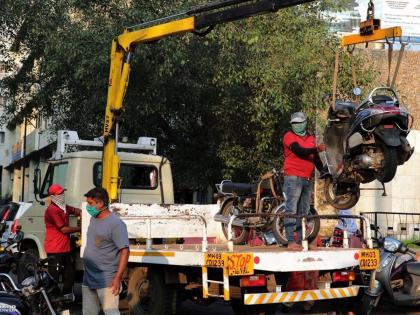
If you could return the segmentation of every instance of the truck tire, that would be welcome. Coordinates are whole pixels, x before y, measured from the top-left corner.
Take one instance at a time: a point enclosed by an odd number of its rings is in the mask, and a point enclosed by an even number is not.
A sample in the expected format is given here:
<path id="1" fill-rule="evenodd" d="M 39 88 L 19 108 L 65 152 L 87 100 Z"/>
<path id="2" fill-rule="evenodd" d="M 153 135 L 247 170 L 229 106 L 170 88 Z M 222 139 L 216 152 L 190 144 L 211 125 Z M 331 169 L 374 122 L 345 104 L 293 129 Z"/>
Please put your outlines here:
<path id="1" fill-rule="evenodd" d="M 276 309 L 277 311 L 278 304 L 255 305 L 244 305 L 242 301 L 241 300 L 237 301 L 236 300 L 231 302 L 231 306 L 235 314 L 240 315 L 272 315 L 276 314 Z"/>
<path id="2" fill-rule="evenodd" d="M 174 286 L 165 284 L 164 273 L 159 268 L 154 268 L 138 267 L 130 274 L 127 293 L 127 299 L 129 310 L 129 314 L 134 315 L 170 315 L 177 314 L 180 304 L 180 293 Z"/>
<path id="3" fill-rule="evenodd" d="M 249 229 L 245 228 L 237 227 L 232 227 L 233 232 L 234 236 L 232 239 L 233 243 L 236 245 L 242 244 L 246 242 L 248 238 L 249 233 Z M 230 216 L 232 212 L 233 206 L 233 200 L 229 200 L 225 203 L 224 203 L 220 212 L 223 216 Z M 221 223 L 222 225 L 222 230 L 226 239 L 229 239 L 228 234 L 228 224 Z"/>
<path id="4" fill-rule="evenodd" d="M 33 275 L 32 274 L 32 273 L 28 271 L 27 267 L 30 265 L 36 266 L 39 260 L 39 254 L 37 249 L 31 248 L 30 249 L 26 249 L 24 253 L 19 260 L 17 271 L 18 278 L 18 282 L 20 283 L 26 278 Z"/>
<path id="5" fill-rule="evenodd" d="M 275 217 L 272 223 L 271 229 L 276 240 L 278 244 L 287 245 L 288 243 L 285 233 L 284 224 L 284 218 L 280 217 Z M 309 234 L 307 236 L 308 242 L 311 243 L 317 237 L 320 230 L 320 218 L 316 218 L 311 220 L 307 224 L 308 228 L 310 226 Z M 275 209 L 274 213 L 281 213 L 285 211 L 284 204 Z M 311 206 L 308 215 L 319 215 L 315 208 Z"/>

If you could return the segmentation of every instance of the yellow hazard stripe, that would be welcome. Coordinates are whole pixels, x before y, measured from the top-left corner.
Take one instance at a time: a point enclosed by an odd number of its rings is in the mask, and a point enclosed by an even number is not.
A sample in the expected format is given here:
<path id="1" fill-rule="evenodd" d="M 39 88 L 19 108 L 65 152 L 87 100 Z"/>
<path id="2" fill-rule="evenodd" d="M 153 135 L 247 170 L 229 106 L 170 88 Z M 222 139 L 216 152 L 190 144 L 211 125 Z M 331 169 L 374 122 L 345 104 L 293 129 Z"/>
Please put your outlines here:
<path id="1" fill-rule="evenodd" d="M 357 296 L 360 286 L 350 286 L 352 287 L 315 290 L 291 291 L 292 292 L 263 293 L 245 294 L 244 299 L 244 305 L 252 305 L 267 304 L 289 302 L 299 302 L 311 300 L 323 300 L 339 298 L 345 298 L 355 296 Z"/>

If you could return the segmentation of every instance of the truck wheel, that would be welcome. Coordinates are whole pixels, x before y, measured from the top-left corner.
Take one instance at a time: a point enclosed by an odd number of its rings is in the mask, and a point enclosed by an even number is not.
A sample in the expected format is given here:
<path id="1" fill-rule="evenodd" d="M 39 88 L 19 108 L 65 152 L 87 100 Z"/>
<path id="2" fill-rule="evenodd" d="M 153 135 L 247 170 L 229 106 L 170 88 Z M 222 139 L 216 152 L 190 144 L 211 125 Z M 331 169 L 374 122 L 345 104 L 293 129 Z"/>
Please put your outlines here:
<path id="1" fill-rule="evenodd" d="M 233 226 L 232 229 L 234 235 L 232 239 L 233 243 L 237 245 L 241 244 L 247 241 L 249 233 L 249 231 L 247 228 L 237 227 Z M 220 212 L 223 216 L 227 217 L 231 216 L 234 209 L 233 202 L 232 200 L 228 200 L 223 206 Z M 224 235 L 227 239 L 229 239 L 228 234 L 228 224 L 226 224 L 222 223 L 222 228 Z"/>
<path id="2" fill-rule="evenodd" d="M 272 231 L 275 238 L 278 243 L 282 245 L 287 245 L 288 243 L 285 232 L 284 222 L 284 218 L 280 217 L 275 217 L 272 223 Z M 309 243 L 313 241 L 317 237 L 320 230 L 320 218 L 316 218 L 308 221 L 306 226 L 307 230 L 307 238 Z M 279 206 L 274 213 L 284 213 L 285 209 L 284 205 Z M 316 209 L 311 206 L 308 215 L 318 215 Z"/>
<path id="3" fill-rule="evenodd" d="M 168 315 L 177 314 L 180 303 L 180 292 L 176 290 L 174 286 L 166 285 L 164 279 L 163 273 L 160 269 L 140 267 L 134 269 L 133 273 L 130 273 L 128 287 L 127 300 L 130 314 L 143 315 Z"/>
<path id="4" fill-rule="evenodd" d="M 255 305 L 244 305 L 242 301 L 231 301 L 231 306 L 235 314 L 240 315 L 272 315 L 276 314 L 276 309 L 277 311 L 278 304 Z"/>
<path id="5" fill-rule="evenodd" d="M 39 260 L 39 254 L 37 249 L 29 248 L 31 249 L 26 249 L 24 253 L 19 260 L 17 271 L 18 278 L 18 282 L 20 283 L 26 278 L 30 276 L 32 276 L 32 272 L 29 272 L 27 267 L 30 265 L 36 266 Z"/>
<path id="6" fill-rule="evenodd" d="M 336 184 L 330 176 L 325 180 L 324 187 L 324 194 L 327 202 L 332 206 L 337 209 L 349 209 L 356 205 L 360 197 L 360 190 L 358 184 L 353 184 L 353 187 L 349 187 L 351 191 L 347 192 L 341 193 L 337 183 Z M 351 183 L 347 185 L 352 185 Z"/>

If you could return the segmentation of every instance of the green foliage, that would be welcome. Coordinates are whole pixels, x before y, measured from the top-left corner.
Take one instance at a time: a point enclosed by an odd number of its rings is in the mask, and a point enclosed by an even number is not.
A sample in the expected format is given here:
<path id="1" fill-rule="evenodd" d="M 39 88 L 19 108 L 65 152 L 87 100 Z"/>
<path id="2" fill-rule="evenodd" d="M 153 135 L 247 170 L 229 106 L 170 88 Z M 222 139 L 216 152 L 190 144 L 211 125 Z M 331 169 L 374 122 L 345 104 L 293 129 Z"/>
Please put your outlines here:
<path id="1" fill-rule="evenodd" d="M 251 180 L 274 165 L 281 165 L 281 136 L 287 128 L 290 112 L 303 109 L 311 118 L 312 128 L 324 108 L 320 102 L 321 94 L 330 91 L 337 38 L 328 31 L 328 22 L 320 18 L 323 10 L 342 5 L 346 1 L 320 1 L 241 21 L 219 26 L 205 38 L 188 34 L 137 47 L 122 119 L 121 133 L 134 141 L 140 135 L 157 136 L 159 153 L 167 156 L 173 163 L 177 188 L 202 188 L 215 183 L 225 176 L 240 180 Z M 146 1 L 78 0 L 3 0 L 0 16 L 1 37 L 5 39 L 0 45 L 0 53 L 14 73 L 2 82 L 11 100 L 2 118 L 3 123 L 17 124 L 26 116 L 37 115 L 53 116 L 54 128 L 76 129 L 83 138 L 101 134 L 106 98 L 111 40 L 117 36 L 126 26 L 178 12 L 198 2 L 175 0 Z M 350 86 L 350 77 L 343 76 L 339 83 L 345 92 Z M 371 79 L 364 70 L 359 74 L 364 84 Z M 349 65 L 345 63 L 342 71 L 348 71 Z"/>

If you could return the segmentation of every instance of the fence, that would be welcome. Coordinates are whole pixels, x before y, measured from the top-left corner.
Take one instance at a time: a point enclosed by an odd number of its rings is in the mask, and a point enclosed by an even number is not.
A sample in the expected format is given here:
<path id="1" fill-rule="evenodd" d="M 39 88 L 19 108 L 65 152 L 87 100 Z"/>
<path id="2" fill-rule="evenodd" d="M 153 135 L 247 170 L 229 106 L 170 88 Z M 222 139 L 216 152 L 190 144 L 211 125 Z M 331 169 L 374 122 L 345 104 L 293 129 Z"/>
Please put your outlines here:
<path id="1" fill-rule="evenodd" d="M 368 218 L 371 223 L 374 224 L 380 228 L 380 232 L 385 236 L 391 236 L 400 240 L 420 239 L 420 213 L 413 213 L 391 212 L 361 212 L 360 214 Z M 379 234 L 376 230 L 375 233 L 375 238 L 377 238 Z"/>

